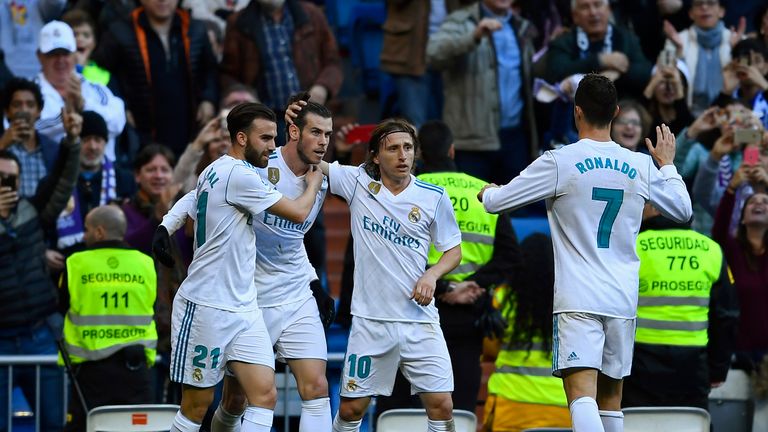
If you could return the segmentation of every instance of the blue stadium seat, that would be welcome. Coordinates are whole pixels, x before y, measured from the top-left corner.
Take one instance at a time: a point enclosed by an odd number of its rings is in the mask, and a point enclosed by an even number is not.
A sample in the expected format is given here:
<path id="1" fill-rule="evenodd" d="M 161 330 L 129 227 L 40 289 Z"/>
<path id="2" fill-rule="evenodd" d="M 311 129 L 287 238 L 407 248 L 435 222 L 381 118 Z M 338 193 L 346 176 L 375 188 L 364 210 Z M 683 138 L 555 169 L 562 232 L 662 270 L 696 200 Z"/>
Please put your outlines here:
<path id="1" fill-rule="evenodd" d="M 538 232 L 550 235 L 550 228 L 546 217 L 531 217 L 529 218 L 511 218 L 512 223 L 518 242 L 522 242 L 525 238 L 531 234 Z"/>

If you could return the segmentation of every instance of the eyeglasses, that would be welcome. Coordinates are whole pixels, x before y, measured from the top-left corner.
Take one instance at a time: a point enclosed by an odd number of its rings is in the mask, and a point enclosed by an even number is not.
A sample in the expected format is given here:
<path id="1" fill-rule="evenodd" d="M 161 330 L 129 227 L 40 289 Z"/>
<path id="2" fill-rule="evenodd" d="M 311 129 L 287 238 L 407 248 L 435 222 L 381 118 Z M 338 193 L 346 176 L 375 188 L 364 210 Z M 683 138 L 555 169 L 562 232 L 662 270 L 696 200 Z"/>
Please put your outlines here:
<path id="1" fill-rule="evenodd" d="M 640 121 L 639 120 L 629 119 L 616 119 L 614 123 L 618 125 L 625 126 L 641 127 L 642 125 Z"/>

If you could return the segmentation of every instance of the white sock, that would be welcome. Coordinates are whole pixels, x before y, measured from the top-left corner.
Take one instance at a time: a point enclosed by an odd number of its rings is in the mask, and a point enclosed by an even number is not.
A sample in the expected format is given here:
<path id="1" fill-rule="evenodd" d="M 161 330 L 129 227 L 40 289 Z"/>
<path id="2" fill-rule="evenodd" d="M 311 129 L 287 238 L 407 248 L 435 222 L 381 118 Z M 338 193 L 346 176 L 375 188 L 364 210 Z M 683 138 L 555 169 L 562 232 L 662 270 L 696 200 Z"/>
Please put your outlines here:
<path id="1" fill-rule="evenodd" d="M 241 432 L 241 418 L 242 414 L 238 415 L 230 414 L 219 404 L 213 416 L 211 423 L 211 432 Z"/>
<path id="2" fill-rule="evenodd" d="M 270 432 L 273 420 L 274 413 L 273 410 L 255 406 L 248 406 L 245 411 L 243 418 L 242 429 L 241 427 L 242 432 Z"/>
<path id="3" fill-rule="evenodd" d="M 605 432 L 598 411 L 598 407 L 596 402 L 593 398 L 587 397 L 582 397 L 572 401 L 569 407 L 573 428 L 573 432 Z"/>
<path id="4" fill-rule="evenodd" d="M 176 415 L 170 430 L 172 432 L 198 432 L 202 424 L 195 423 L 184 416 L 179 409 Z"/>
<path id="5" fill-rule="evenodd" d="M 358 432 L 361 424 L 362 423 L 362 419 L 354 421 L 346 421 L 340 418 L 338 411 L 333 422 L 333 432 Z"/>
<path id="6" fill-rule="evenodd" d="M 608 411 L 600 410 L 599 413 L 601 421 L 606 432 L 623 432 L 623 419 L 624 417 L 622 411 Z"/>
<path id="7" fill-rule="evenodd" d="M 302 407 L 300 419 L 299 432 L 330 432 L 332 427 L 331 410 L 329 397 L 325 397 L 306 401 L 302 401 Z"/>
<path id="8" fill-rule="evenodd" d="M 428 427 L 427 432 L 455 432 L 455 428 L 453 419 L 447 420 L 434 420 L 428 419 Z"/>

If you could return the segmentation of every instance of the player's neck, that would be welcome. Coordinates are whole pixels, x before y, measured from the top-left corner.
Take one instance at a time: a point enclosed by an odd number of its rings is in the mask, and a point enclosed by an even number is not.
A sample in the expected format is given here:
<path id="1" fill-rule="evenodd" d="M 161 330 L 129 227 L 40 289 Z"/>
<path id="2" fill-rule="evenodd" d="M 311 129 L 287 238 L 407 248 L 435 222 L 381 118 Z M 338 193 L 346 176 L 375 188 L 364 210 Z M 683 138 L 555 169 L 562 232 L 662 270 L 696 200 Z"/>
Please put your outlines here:
<path id="1" fill-rule="evenodd" d="M 409 185 L 411 180 L 410 176 L 406 177 L 402 179 L 396 179 L 388 177 L 382 175 L 381 180 L 382 184 L 394 195 L 396 195 L 403 191 Z"/>
<path id="2" fill-rule="evenodd" d="M 603 142 L 607 142 L 612 141 L 610 134 L 610 125 L 606 128 L 598 128 L 588 124 L 582 124 L 578 129 L 579 135 L 579 139 L 590 139 L 596 141 Z"/>
<path id="3" fill-rule="evenodd" d="M 298 154 L 297 142 L 290 141 L 282 148 L 286 151 L 281 151 L 282 157 L 285 163 L 295 176 L 303 176 L 309 169 L 309 165 L 303 161 L 301 159 Z"/>

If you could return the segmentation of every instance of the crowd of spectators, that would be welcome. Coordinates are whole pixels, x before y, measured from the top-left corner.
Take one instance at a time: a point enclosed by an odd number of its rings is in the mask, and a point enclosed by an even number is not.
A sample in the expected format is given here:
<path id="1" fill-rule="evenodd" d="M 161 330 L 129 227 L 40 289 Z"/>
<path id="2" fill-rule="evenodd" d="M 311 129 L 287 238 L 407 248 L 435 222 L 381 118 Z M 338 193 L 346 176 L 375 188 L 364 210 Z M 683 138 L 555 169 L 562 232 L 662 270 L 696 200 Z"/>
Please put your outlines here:
<path id="1" fill-rule="evenodd" d="M 229 109 L 241 102 L 260 101 L 276 111 L 279 122 L 278 141 L 285 139 L 284 113 L 289 96 L 302 92 L 346 117 L 371 117 L 355 111 L 357 97 L 346 83 L 362 76 L 346 73 L 348 48 L 337 44 L 335 22 L 329 23 L 322 0 L 0 0 L 0 82 L 2 110 L 0 141 L 0 273 L 9 275 L 2 279 L 0 314 L 6 322 L 0 334 L 1 354 L 25 354 L 9 341 L 33 337 L 41 327 L 56 332 L 55 287 L 67 257 L 83 248 L 85 214 L 109 202 L 120 204 L 127 222 L 126 243 L 149 255 L 152 233 L 177 197 L 193 188 L 200 171 L 230 148 L 224 120 Z M 759 372 L 768 352 L 768 268 L 766 248 L 768 214 L 768 7 L 760 0 L 537 0 L 369 0 L 386 4 L 380 69 L 392 77 L 400 115 L 418 128 L 429 120 L 441 120 L 452 130 L 456 170 L 490 182 L 506 183 L 542 152 L 577 141 L 572 115 L 574 92 L 582 75 L 595 71 L 614 81 L 622 101 L 610 135 L 618 144 L 634 151 L 645 151 L 645 137 L 655 141 L 655 126 L 665 122 L 677 136 L 676 167 L 688 184 L 695 208 L 692 227 L 721 245 L 741 306 L 733 367 Z M 176 290 L 185 276 L 185 265 L 170 269 L 157 266 L 158 371 L 167 366 L 170 306 Z M 191 238 L 182 230 L 173 237 L 176 262 L 191 262 Z M 316 266 L 324 263 L 323 223 L 319 218 L 309 249 Z M 174 400 L 161 377 L 157 399 Z M 16 187 L 4 179 L 18 177 Z M 73 152 L 80 154 L 75 168 Z"/>

